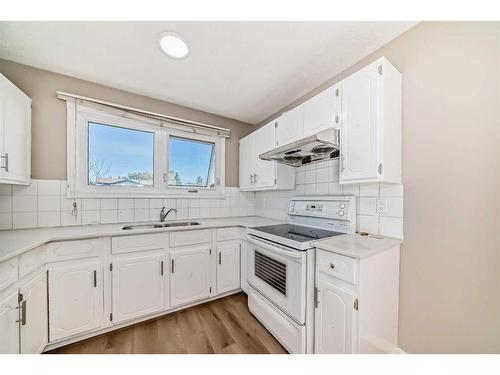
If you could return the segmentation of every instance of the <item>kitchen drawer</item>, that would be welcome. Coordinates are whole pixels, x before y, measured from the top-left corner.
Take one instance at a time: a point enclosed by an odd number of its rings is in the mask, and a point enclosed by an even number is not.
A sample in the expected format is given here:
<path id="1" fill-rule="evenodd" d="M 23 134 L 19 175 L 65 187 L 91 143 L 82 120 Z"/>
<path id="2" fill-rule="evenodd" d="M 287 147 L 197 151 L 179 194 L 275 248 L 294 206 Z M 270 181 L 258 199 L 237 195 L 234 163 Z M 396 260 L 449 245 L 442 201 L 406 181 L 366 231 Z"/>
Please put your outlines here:
<path id="1" fill-rule="evenodd" d="M 0 291 L 6 288 L 18 280 L 18 258 L 16 257 L 0 263 Z"/>
<path id="2" fill-rule="evenodd" d="M 358 261 L 355 259 L 337 254 L 321 250 L 317 250 L 317 270 L 327 275 L 335 277 L 353 284 L 358 284 Z"/>
<path id="3" fill-rule="evenodd" d="M 299 325 L 293 320 L 276 307 L 252 288 L 250 286 L 248 294 L 248 307 L 250 311 L 273 335 L 285 348 L 289 352 L 293 354 L 304 354 L 306 350 L 305 343 L 305 326 Z"/>
<path id="4" fill-rule="evenodd" d="M 57 242 L 49 243 L 47 246 L 47 262 L 53 262 L 94 257 L 99 256 L 103 244 L 102 239 L 98 239 L 78 240 Z"/>
<path id="5" fill-rule="evenodd" d="M 241 237 L 241 228 L 239 227 L 229 227 L 225 228 L 220 228 L 216 229 L 216 237 L 217 241 L 235 240 L 239 240 Z"/>
<path id="6" fill-rule="evenodd" d="M 46 258 L 46 253 L 47 249 L 45 245 L 29 251 L 29 252 L 22 254 L 19 259 L 19 277 L 22 278 L 30 273 L 35 270 L 43 266 L 45 262 Z"/>
<path id="7" fill-rule="evenodd" d="M 128 253 L 131 252 L 153 250 L 162 250 L 168 248 L 168 233 L 150 233 L 152 234 L 147 234 L 123 236 L 113 237 L 111 243 L 112 254 Z"/>
<path id="8" fill-rule="evenodd" d="M 176 232 L 170 232 L 170 247 L 175 247 L 196 244 L 202 244 L 209 243 L 211 239 L 211 234 L 209 229 L 205 229 L 201 230 L 188 230 Z"/>

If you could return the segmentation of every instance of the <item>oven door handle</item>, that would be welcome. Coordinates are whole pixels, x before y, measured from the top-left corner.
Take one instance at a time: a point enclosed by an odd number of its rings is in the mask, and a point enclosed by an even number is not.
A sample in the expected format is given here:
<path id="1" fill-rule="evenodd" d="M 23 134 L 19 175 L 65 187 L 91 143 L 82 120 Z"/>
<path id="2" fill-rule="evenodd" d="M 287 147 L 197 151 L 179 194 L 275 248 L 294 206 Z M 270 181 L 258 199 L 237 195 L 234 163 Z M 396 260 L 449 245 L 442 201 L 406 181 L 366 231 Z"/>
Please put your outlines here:
<path id="1" fill-rule="evenodd" d="M 286 251 L 288 250 L 283 250 L 275 246 L 273 246 L 262 241 L 257 240 L 252 237 L 248 235 L 247 236 L 247 241 L 253 244 L 271 252 L 288 258 L 300 260 L 303 256 L 306 253 L 298 250 L 294 250 Z"/>

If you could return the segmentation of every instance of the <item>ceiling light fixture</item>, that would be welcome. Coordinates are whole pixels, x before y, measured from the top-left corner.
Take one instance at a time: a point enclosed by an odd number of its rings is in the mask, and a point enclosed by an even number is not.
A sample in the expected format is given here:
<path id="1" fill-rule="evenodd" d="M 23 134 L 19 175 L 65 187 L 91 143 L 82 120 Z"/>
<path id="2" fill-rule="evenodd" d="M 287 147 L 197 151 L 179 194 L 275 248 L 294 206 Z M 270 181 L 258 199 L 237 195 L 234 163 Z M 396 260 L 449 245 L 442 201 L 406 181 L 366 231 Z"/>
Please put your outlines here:
<path id="1" fill-rule="evenodd" d="M 187 57 L 189 53 L 189 49 L 186 43 L 181 36 L 175 33 L 171 32 L 163 33 L 160 39 L 160 46 L 163 52 L 168 56 L 175 59 L 183 59 Z"/>

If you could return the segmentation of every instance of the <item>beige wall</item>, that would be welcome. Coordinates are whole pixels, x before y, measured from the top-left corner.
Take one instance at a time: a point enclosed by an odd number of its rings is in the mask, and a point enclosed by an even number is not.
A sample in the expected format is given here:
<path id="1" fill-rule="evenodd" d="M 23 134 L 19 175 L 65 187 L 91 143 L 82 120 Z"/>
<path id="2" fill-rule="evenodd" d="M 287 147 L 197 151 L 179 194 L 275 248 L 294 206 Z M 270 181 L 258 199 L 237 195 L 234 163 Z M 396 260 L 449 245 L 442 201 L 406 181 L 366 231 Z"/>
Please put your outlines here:
<path id="1" fill-rule="evenodd" d="M 500 23 L 426 23 L 415 27 L 287 108 L 295 106 L 314 94 L 381 56 L 386 56 L 403 74 L 403 136 L 404 228 L 405 238 L 401 255 L 399 340 L 401 348 L 409 352 L 443 353 L 448 352 L 500 352 L 500 220 L 499 216 L 500 146 Z"/>
<path id="2" fill-rule="evenodd" d="M 151 98 L 115 89 L 101 85 L 7 61 L 0 59 L 0 72 L 32 98 L 32 177 L 38 179 L 66 179 L 66 111 L 65 102 L 56 98 L 56 91 L 59 90 L 100 99 L 151 111 L 231 129 L 231 136 L 226 142 L 226 186 L 238 186 L 238 169 L 239 163 L 238 140 L 255 129 L 250 125 L 242 122 Z"/>

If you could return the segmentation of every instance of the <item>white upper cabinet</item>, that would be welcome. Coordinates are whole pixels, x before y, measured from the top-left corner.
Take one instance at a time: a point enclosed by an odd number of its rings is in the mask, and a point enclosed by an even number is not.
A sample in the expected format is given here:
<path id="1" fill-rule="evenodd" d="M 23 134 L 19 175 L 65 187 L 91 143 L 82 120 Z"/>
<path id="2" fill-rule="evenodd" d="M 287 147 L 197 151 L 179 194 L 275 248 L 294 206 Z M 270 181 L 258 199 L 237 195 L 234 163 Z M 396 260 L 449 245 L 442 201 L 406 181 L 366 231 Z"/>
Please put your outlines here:
<path id="1" fill-rule="evenodd" d="M 255 138 L 250 135 L 243 138 L 239 140 L 239 185 L 241 190 L 252 190 L 253 174 L 253 166 L 255 155 L 253 154 L 254 148 L 254 140 Z"/>
<path id="2" fill-rule="evenodd" d="M 340 102 L 341 104 L 339 85 L 335 85 L 325 90 L 307 101 L 303 105 L 304 138 L 329 128 L 339 128 L 339 120 Z"/>
<path id="3" fill-rule="evenodd" d="M 340 184 L 378 182 L 401 183 L 401 75 L 384 57 L 367 66 L 339 83 L 342 101 L 341 106 L 341 149 Z"/>
<path id="4" fill-rule="evenodd" d="M 274 161 L 260 160 L 259 155 L 276 147 L 276 125 L 279 119 L 267 124 L 240 140 L 240 167 L 239 171 L 240 183 L 240 190 L 254 191 L 261 190 L 288 190 L 295 188 L 295 168 L 281 164 Z"/>
<path id="5" fill-rule="evenodd" d="M 277 133 L 276 132 L 277 142 L 277 146 L 282 146 L 295 141 L 303 137 L 304 127 L 303 118 L 304 120 L 304 106 L 302 105 L 282 114 L 278 122 Z"/>
<path id="6" fill-rule="evenodd" d="M 26 185 L 30 183 L 31 170 L 31 99 L 2 75 L 0 73 L 0 183 L 19 184 Z"/>

